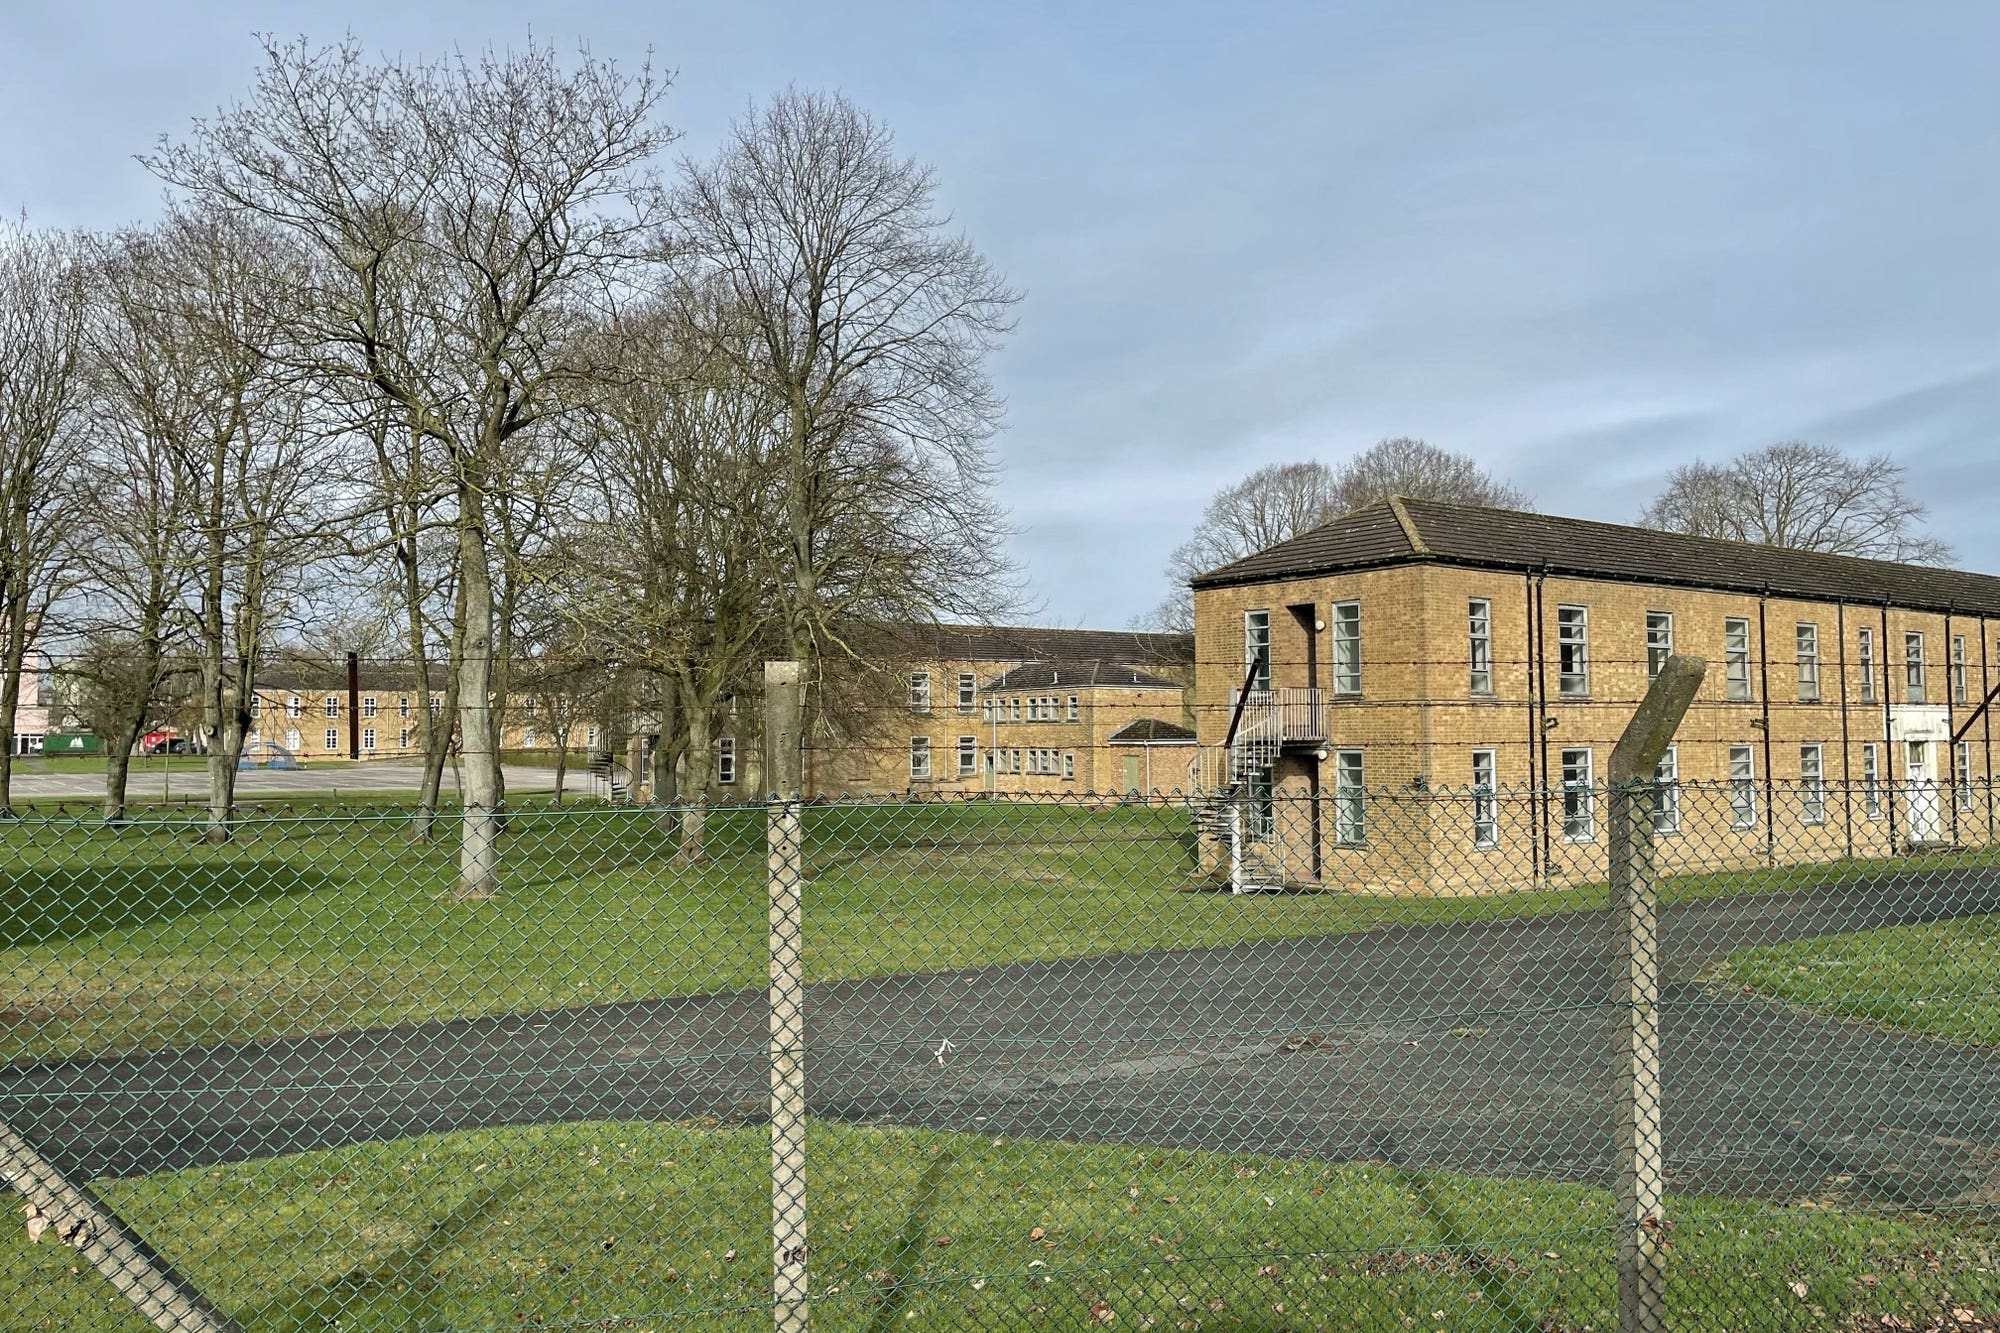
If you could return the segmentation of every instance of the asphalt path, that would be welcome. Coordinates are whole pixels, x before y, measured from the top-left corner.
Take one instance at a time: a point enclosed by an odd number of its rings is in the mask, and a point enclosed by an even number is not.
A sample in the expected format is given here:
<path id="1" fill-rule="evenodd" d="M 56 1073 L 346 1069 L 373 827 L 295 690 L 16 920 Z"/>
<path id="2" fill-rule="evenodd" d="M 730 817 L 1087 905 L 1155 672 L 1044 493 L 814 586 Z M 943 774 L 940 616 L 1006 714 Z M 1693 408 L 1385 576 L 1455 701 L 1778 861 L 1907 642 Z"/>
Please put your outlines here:
<path id="1" fill-rule="evenodd" d="M 1390 1162 L 1421 1168 L 1607 1183 L 1612 1161 L 1613 944 L 1606 913 L 1482 925 L 1448 925 L 816 983 L 808 992 L 808 1095 L 815 1116 L 1019 1137 L 1145 1143 Z M 126 1175 L 483 1125 L 623 1118 L 758 1123 L 767 1091 L 763 992 L 732 992 L 477 1018 L 0 1070 L 0 1114 L 60 1164 L 84 1177 Z M 1679 1188 L 1923 1207 L 2000 1207 L 2000 1055 L 1806 1013 L 1697 984 L 1697 974 L 1733 949 L 1839 931 L 2000 912 L 2000 876 L 1965 869 L 1675 906 L 1662 912 L 1665 1117 L 1669 1182 Z"/>
<path id="2" fill-rule="evenodd" d="M 248 769 L 238 773 L 237 797 L 245 802 L 272 795 L 322 794 L 332 796 L 420 790 L 422 783 L 422 765 L 384 760 L 321 767 L 307 766 L 290 770 Z M 101 769 L 66 768 L 40 773 L 17 768 L 10 788 L 16 798 L 102 800 L 106 781 Z M 210 784 L 205 770 L 178 767 L 168 772 L 145 765 L 159 761 L 136 758 L 128 778 L 129 798 L 187 797 L 206 794 Z M 554 791 L 554 768 L 505 764 L 502 769 L 509 792 Z M 589 792 L 591 777 L 581 765 L 565 773 L 565 792 Z M 444 775 L 445 790 L 456 791 L 456 774 L 449 766 Z"/>

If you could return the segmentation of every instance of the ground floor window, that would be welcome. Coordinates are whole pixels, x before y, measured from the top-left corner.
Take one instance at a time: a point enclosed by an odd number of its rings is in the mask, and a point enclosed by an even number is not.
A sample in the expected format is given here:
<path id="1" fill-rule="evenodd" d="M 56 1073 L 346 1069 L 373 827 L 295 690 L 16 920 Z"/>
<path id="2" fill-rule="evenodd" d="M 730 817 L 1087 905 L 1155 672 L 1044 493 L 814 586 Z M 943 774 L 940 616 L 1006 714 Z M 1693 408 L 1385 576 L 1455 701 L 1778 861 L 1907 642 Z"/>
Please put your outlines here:
<path id="1" fill-rule="evenodd" d="M 930 779 L 931 773 L 930 738 L 921 736 L 911 738 L 909 748 L 909 775 L 912 780 L 921 780 Z"/>
<path id="2" fill-rule="evenodd" d="M 1363 755 L 1361 750 L 1340 750 L 1335 752 L 1335 837 L 1340 844 L 1352 846 L 1360 845 L 1366 840 L 1366 800 Z"/>
<path id="3" fill-rule="evenodd" d="M 737 780 L 735 743 L 732 737 L 718 738 L 716 756 L 717 770 L 716 779 L 719 785 L 733 785 Z"/>
<path id="4" fill-rule="evenodd" d="M 1073 752 L 1065 752 L 1062 757 L 1062 775 L 1064 779 L 1072 781 L 1075 777 L 1075 756 Z"/>
<path id="5" fill-rule="evenodd" d="M 1595 834 L 1592 783 L 1592 752 L 1587 748 L 1564 749 L 1561 753 L 1563 835 L 1569 842 L 1593 841 Z"/>
<path id="6" fill-rule="evenodd" d="M 324 748 L 329 752 L 337 750 L 338 745 L 338 733 L 336 728 L 326 728 L 324 735 Z"/>
<path id="7" fill-rule="evenodd" d="M 1491 848 L 1498 845 L 1497 801 L 1496 794 L 1496 759 L 1494 750 L 1474 750 L 1472 754 L 1472 820 L 1474 845 L 1478 848 Z"/>
<path id="8" fill-rule="evenodd" d="M 1971 768 L 1970 743 L 1961 741 L 1954 746 L 1954 790 L 1957 807 L 1960 812 L 1970 812 L 1974 809 Z"/>
<path id="9" fill-rule="evenodd" d="M 1677 833 L 1679 825 L 1679 803 L 1677 747 L 1668 746 L 1655 772 L 1653 824 L 1656 834 Z"/>
<path id="10" fill-rule="evenodd" d="M 1821 744 L 1804 744 L 1800 750 L 1801 792 L 1801 821 L 1809 825 L 1824 824 L 1826 815 L 1823 761 L 1823 750 Z"/>
<path id="11" fill-rule="evenodd" d="M 957 770 L 959 776 L 966 777 L 974 774 L 977 766 L 977 738 L 973 736 L 960 736 L 957 740 Z"/>
<path id="12" fill-rule="evenodd" d="M 1732 828 L 1743 829 L 1754 827 L 1757 821 L 1757 807 L 1755 783 L 1754 750 L 1750 745 L 1734 745 L 1730 747 L 1728 768 L 1729 800 Z"/>
<path id="13" fill-rule="evenodd" d="M 1245 805 L 1246 835 L 1258 838 L 1267 838 L 1272 835 L 1275 823 L 1275 804 L 1273 774 L 1269 767 L 1255 769 L 1245 780 Z"/>
<path id="14" fill-rule="evenodd" d="M 361 729 L 361 744 L 364 752 L 372 752 L 376 749 L 377 733 L 375 728 L 370 727 Z"/>
<path id="15" fill-rule="evenodd" d="M 1879 821 L 1883 816 L 1882 788 L 1878 745 L 1871 742 L 1863 744 L 1861 752 L 1863 787 L 1863 812 L 1866 819 Z"/>

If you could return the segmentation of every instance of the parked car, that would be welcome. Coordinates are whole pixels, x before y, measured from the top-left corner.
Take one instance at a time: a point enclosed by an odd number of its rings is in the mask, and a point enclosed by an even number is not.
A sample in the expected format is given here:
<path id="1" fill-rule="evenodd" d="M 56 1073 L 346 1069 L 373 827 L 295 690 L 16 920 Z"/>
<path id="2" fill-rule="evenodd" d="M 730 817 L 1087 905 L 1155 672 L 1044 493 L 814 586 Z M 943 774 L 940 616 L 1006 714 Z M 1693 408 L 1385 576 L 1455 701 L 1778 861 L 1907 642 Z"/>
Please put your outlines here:
<path id="1" fill-rule="evenodd" d="M 179 755 L 191 753 L 190 741 L 182 737 L 171 737 L 156 741 L 149 746 L 147 753 L 154 755 Z"/>

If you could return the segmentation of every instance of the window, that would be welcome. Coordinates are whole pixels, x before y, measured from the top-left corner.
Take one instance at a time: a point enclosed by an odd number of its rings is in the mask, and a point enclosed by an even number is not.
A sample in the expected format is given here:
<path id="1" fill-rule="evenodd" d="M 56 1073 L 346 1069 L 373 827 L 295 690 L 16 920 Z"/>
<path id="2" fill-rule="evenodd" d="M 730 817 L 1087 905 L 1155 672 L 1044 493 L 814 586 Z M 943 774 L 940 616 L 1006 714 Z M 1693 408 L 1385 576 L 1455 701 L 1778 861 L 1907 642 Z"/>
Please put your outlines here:
<path id="1" fill-rule="evenodd" d="M 1873 629 L 1863 627 L 1858 630 L 1857 647 L 1858 681 L 1858 696 L 1861 702 L 1874 702 L 1876 697 L 1875 676 L 1875 639 Z"/>
<path id="2" fill-rule="evenodd" d="M 1951 640 L 1950 685 L 1952 701 L 1958 704 L 1968 703 L 1966 641 L 1964 635 L 1954 635 Z"/>
<path id="3" fill-rule="evenodd" d="M 254 718 L 261 716 L 261 695 L 257 694 L 253 692 L 249 701 L 249 710 L 250 716 Z"/>
<path id="4" fill-rule="evenodd" d="M 1489 695 L 1494 692 L 1491 633 L 1491 605 L 1488 599 L 1469 599 L 1468 604 L 1469 692 L 1476 695 Z"/>
<path id="5" fill-rule="evenodd" d="M 1728 779 L 1729 783 L 1729 802 L 1732 827 L 1738 829 L 1753 828 L 1757 821 L 1754 757 L 1753 747 L 1747 745 L 1731 745 L 1729 753 Z"/>
<path id="6" fill-rule="evenodd" d="M 1012 749 L 1009 755 L 1010 772 L 1017 774 L 1022 773 L 1022 751 L 1018 749 Z"/>
<path id="7" fill-rule="evenodd" d="M 536 697 L 528 694 L 523 701 L 523 712 L 525 717 L 532 718 L 536 715 Z"/>
<path id="8" fill-rule="evenodd" d="M 1592 784 L 1592 752 L 1587 747 L 1561 750 L 1563 833 L 1565 840 L 1573 842 L 1592 841 L 1595 835 Z"/>
<path id="9" fill-rule="evenodd" d="M 928 780 L 931 774 L 930 738 L 923 736 L 910 738 L 909 751 L 909 775 L 912 780 Z"/>
<path id="10" fill-rule="evenodd" d="M 931 705 L 931 685 L 929 672 L 914 672 L 909 676 L 909 708 L 914 713 L 929 713 Z"/>
<path id="11" fill-rule="evenodd" d="M 1724 622 L 1725 694 L 1727 699 L 1738 701 L 1751 699 L 1749 636 L 1749 621 L 1745 618 L 1726 618 Z"/>
<path id="12" fill-rule="evenodd" d="M 294 693 L 288 697 L 286 705 L 286 714 L 288 718 L 298 718 L 302 716 L 302 698 Z"/>
<path id="13" fill-rule="evenodd" d="M 1953 784 L 1957 809 L 1962 812 L 1971 812 L 1974 806 L 1971 773 L 1970 742 L 1960 741 L 1954 745 L 1953 764 Z"/>
<path id="14" fill-rule="evenodd" d="M 1022 697 L 1016 696 L 1011 699 L 1009 706 L 1010 721 L 1019 723 L 1022 719 Z"/>
<path id="15" fill-rule="evenodd" d="M 1075 777 L 1075 756 L 1073 752 L 1064 752 L 1062 759 L 1062 775 L 1064 779 L 1072 781 Z"/>
<path id="16" fill-rule="evenodd" d="M 1366 824 L 1363 752 L 1357 749 L 1346 749 L 1335 752 L 1335 835 L 1339 844 L 1351 846 L 1361 845 L 1365 840 Z"/>
<path id="17" fill-rule="evenodd" d="M 734 785 L 737 779 L 736 747 L 733 737 L 719 737 L 716 743 L 716 780 L 719 785 Z"/>
<path id="18" fill-rule="evenodd" d="M 411 732 L 409 728 L 399 728 L 398 737 L 398 750 L 406 750 L 410 747 L 411 739 Z M 534 743 L 531 738 L 528 743 L 531 749 Z"/>
<path id="19" fill-rule="evenodd" d="M 1263 767 L 1252 770 L 1244 780 L 1245 804 L 1245 835 L 1254 838 L 1267 838 L 1273 833 L 1275 822 L 1275 804 L 1271 768 Z"/>
<path id="20" fill-rule="evenodd" d="M 1801 744 L 1800 751 L 1801 798 L 1801 822 L 1810 825 L 1824 824 L 1826 816 L 1823 759 L 1823 750 L 1821 744 Z"/>
<path id="21" fill-rule="evenodd" d="M 523 727 L 522 736 L 522 744 L 524 749 L 533 749 L 537 747 L 537 731 L 535 726 L 529 725 Z"/>
<path id="22" fill-rule="evenodd" d="M 1678 763 L 1676 746 L 1668 746 L 1655 771 L 1653 827 L 1656 834 L 1678 833 L 1679 819 Z"/>
<path id="23" fill-rule="evenodd" d="M 1648 611 L 1646 615 L 1646 648 L 1647 678 L 1649 682 L 1657 679 L 1673 649 L 1673 617 L 1670 612 Z"/>
<path id="24" fill-rule="evenodd" d="M 1488 749 L 1472 751 L 1472 821 L 1474 847 L 1479 848 L 1491 848 L 1498 845 L 1495 751 Z"/>
<path id="25" fill-rule="evenodd" d="M 1070 721 L 1077 721 L 1079 717 L 1079 695 L 1072 694 L 1067 696 L 1066 705 L 1066 718 Z"/>
<path id="26" fill-rule="evenodd" d="M 1245 674 L 1250 682 L 1250 690 L 1255 693 L 1269 692 L 1271 685 L 1270 660 L 1270 620 L 1268 609 L 1246 610 L 1244 617 Z"/>
<path id="27" fill-rule="evenodd" d="M 1877 743 L 1870 742 L 1862 744 L 1863 807 L 1865 819 L 1878 820 L 1883 817 L 1882 788 L 1879 761 L 1879 749 Z"/>
<path id="28" fill-rule="evenodd" d="M 376 749 L 377 737 L 376 729 L 372 727 L 364 727 L 361 732 L 361 744 L 363 752 L 372 752 Z"/>
<path id="29" fill-rule="evenodd" d="M 990 698 L 980 700 L 982 721 L 992 722 L 995 718 L 995 701 Z"/>
<path id="30" fill-rule="evenodd" d="M 1336 694 L 1357 695 L 1361 692 L 1361 627 L 1358 601 L 1346 601 L 1332 604 L 1333 659 L 1332 663 L 1333 687 Z"/>
<path id="31" fill-rule="evenodd" d="M 957 677 L 957 705 L 959 713 L 970 713 L 974 708 L 977 692 L 976 677 L 974 673 L 960 672 Z"/>
<path id="32" fill-rule="evenodd" d="M 337 718 L 340 714 L 340 699 L 338 695 L 326 695 L 323 701 L 323 711 L 325 716 L 330 719 Z"/>
<path id="33" fill-rule="evenodd" d="M 411 714 L 410 698 L 406 695 L 401 695 L 398 701 L 398 718 L 407 719 Z"/>
<path id="34" fill-rule="evenodd" d="M 303 748 L 301 732 L 296 728 L 287 728 L 285 735 L 285 748 L 295 754 Z"/>
<path id="35" fill-rule="evenodd" d="M 336 728 L 327 728 L 324 733 L 324 748 L 330 752 L 335 751 L 338 747 L 338 733 Z"/>
<path id="36" fill-rule="evenodd" d="M 1589 695 L 1588 614 L 1585 607 L 1564 605 L 1558 607 L 1558 647 L 1559 695 L 1566 697 L 1581 697 Z"/>
<path id="37" fill-rule="evenodd" d="M 957 738 L 957 772 L 960 777 L 973 776 L 977 767 L 977 737 L 969 735 L 962 735 Z"/>
<path id="38" fill-rule="evenodd" d="M 1925 701 L 1924 663 L 1923 658 L 1923 636 L 1920 632 L 1905 633 L 1905 650 L 1906 702 L 1921 703 Z"/>
<path id="39" fill-rule="evenodd" d="M 586 748 L 596 750 L 598 743 L 598 727 L 594 723 L 586 728 Z"/>
<path id="40" fill-rule="evenodd" d="M 427 707 L 432 720 L 437 717 L 443 706 L 443 697 L 441 693 L 434 692 L 429 695 Z"/>
<path id="41" fill-rule="evenodd" d="M 1798 699 L 1808 703 L 1820 698 L 1819 678 L 1819 653 L 1816 623 L 1799 623 L 1795 626 Z"/>

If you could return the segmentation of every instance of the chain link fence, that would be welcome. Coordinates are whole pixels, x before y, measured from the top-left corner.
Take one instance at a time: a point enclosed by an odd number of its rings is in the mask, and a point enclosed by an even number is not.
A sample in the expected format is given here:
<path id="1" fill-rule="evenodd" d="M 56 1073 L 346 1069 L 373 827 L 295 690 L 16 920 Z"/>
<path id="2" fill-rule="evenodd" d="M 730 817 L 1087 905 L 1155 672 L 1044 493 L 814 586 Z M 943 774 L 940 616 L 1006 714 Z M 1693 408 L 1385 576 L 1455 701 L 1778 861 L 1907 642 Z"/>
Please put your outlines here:
<path id="1" fill-rule="evenodd" d="M 24 817 L 0 827 L 0 1144 L 17 1220 L 0 1235 L 0 1326 L 15 1329 L 461 1330 L 1030 1328 L 1583 1330 L 1619 1327 L 1621 1251 L 1643 1240 L 1659 1274 L 1651 1325 L 1693 1329 L 1914 1329 L 1987 1327 L 2000 1308 L 2000 865 L 1987 789 L 1755 785 L 1688 783 L 1640 791 L 1659 901 L 1643 959 L 1656 980 L 1657 1061 L 1635 1069 L 1630 902 L 1611 888 L 1613 795 L 1599 782 L 1538 791 L 1468 789 L 673 808 L 517 809 L 506 818 L 498 895 L 458 897 L 453 840 L 410 842 L 404 815 L 378 806 L 244 820 L 218 845 L 195 822 Z M 1636 1096 L 1659 1123 L 1658 1156 L 1631 1152 Z"/>

